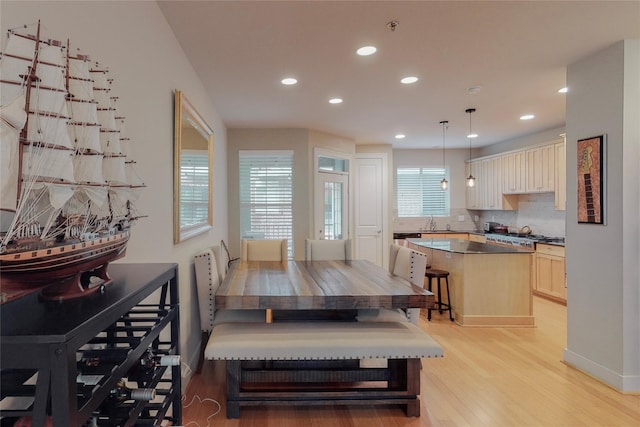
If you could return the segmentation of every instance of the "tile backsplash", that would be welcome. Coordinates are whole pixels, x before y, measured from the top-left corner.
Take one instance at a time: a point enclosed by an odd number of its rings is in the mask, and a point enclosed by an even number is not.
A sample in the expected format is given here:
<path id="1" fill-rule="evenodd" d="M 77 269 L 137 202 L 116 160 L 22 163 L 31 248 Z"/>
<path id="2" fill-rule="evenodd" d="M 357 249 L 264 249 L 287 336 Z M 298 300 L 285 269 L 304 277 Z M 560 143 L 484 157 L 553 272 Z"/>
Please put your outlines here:
<path id="1" fill-rule="evenodd" d="M 555 211 L 554 193 L 542 193 L 538 194 L 524 194 L 519 196 L 518 211 L 499 211 L 452 209 L 450 217 L 434 217 L 437 230 L 445 230 L 448 223 L 451 230 L 468 231 L 481 231 L 485 222 L 491 221 L 519 228 L 528 225 L 531 229 L 533 234 L 539 234 L 554 237 L 560 237 L 565 236 L 565 211 Z M 393 231 L 403 232 L 421 231 L 428 228 L 428 218 L 399 218 L 395 216 L 393 224 Z M 478 216 L 478 221 L 474 221 L 474 216 Z M 463 217 L 463 221 L 458 220 Z"/>

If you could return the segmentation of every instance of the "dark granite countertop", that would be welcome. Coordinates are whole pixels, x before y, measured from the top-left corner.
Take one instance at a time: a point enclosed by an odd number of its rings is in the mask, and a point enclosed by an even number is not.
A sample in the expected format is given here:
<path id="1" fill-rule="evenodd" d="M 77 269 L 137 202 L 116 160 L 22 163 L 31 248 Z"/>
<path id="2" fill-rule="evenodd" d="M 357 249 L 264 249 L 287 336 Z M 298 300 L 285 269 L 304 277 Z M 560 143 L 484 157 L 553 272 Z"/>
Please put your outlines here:
<path id="1" fill-rule="evenodd" d="M 474 242 L 461 239 L 448 239 L 440 238 L 436 239 L 422 238 L 411 238 L 406 241 L 425 248 L 455 253 L 470 254 L 503 254 L 522 253 L 531 254 L 532 250 L 526 250 L 515 247 L 503 246 Z"/>

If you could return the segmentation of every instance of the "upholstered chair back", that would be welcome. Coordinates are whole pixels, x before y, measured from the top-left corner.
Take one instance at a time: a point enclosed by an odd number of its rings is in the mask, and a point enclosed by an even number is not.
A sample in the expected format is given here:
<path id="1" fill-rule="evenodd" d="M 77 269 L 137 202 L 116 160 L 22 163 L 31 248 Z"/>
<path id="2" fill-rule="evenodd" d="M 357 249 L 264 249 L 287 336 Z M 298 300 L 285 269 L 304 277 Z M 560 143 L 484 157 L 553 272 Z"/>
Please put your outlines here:
<path id="1" fill-rule="evenodd" d="M 427 262 L 427 258 L 426 254 L 393 243 L 390 248 L 389 265 L 389 271 L 395 275 L 399 276 L 418 286 L 423 288 Z"/>
<path id="2" fill-rule="evenodd" d="M 318 240 L 306 239 L 305 244 L 305 258 L 307 261 L 318 260 L 351 260 L 351 239 L 343 240 Z"/>
<path id="3" fill-rule="evenodd" d="M 214 255 L 220 283 L 223 281 L 226 276 L 228 269 L 228 258 L 224 249 L 218 244 L 211 247 L 211 249 Z"/>
<path id="4" fill-rule="evenodd" d="M 287 239 L 252 240 L 248 239 L 242 239 L 242 254 L 241 259 L 245 261 L 286 261 L 288 258 L 288 243 Z"/>
<path id="5" fill-rule="evenodd" d="M 396 244 L 392 244 L 390 248 L 389 265 L 389 271 L 393 274 L 401 277 L 413 284 L 422 288 L 424 284 L 427 262 L 427 258 L 426 254 Z M 408 319 L 413 323 L 417 324 L 420 314 L 420 308 L 410 308 L 406 310 Z"/>
<path id="6" fill-rule="evenodd" d="M 207 332 L 211 331 L 214 323 L 215 311 L 215 295 L 220 283 L 220 277 L 218 271 L 216 259 L 210 247 L 195 255 L 195 272 L 200 316 L 201 330 Z"/>
<path id="7" fill-rule="evenodd" d="M 216 309 L 215 300 L 215 294 L 222 282 L 221 276 L 218 271 L 226 270 L 224 267 L 218 270 L 218 265 L 223 261 L 226 267 L 226 258 L 223 254 L 217 259 L 212 248 L 208 248 L 195 255 L 194 263 L 201 328 L 202 332 L 210 332 L 215 325 L 225 323 L 264 322 L 266 318 L 266 310 L 262 309 Z M 221 249 L 216 244 L 213 248 Z"/>

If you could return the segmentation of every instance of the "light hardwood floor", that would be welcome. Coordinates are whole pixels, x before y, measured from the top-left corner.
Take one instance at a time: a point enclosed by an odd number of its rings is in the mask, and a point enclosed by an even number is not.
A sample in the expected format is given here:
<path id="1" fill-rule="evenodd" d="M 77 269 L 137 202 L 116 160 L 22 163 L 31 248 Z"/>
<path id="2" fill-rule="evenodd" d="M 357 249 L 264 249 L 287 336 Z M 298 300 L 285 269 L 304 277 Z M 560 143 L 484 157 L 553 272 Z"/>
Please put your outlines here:
<path id="1" fill-rule="evenodd" d="M 186 391 L 185 401 L 189 402 L 195 394 L 202 398 L 214 399 L 222 404 L 221 411 L 207 422 L 207 418 L 218 409 L 212 402 L 195 403 L 184 409 L 183 426 L 289 427 L 293 426 L 316 427 L 338 426 L 347 427 L 412 427 L 423 426 L 446 427 L 558 427 L 613 426 L 640 427 L 640 396 L 622 394 L 562 362 L 562 352 L 566 344 L 566 307 L 537 297 L 533 300 L 537 328 L 463 328 L 449 321 L 447 316 L 434 313 L 431 323 L 421 319 L 420 326 L 443 346 L 446 356 L 441 359 L 424 359 L 422 373 L 421 418 L 407 418 L 399 407 L 342 406 L 330 407 L 257 407 L 241 408 L 241 419 L 227 420 L 225 414 L 224 393 L 224 362 L 205 362 L 201 373 L 194 376 Z"/>

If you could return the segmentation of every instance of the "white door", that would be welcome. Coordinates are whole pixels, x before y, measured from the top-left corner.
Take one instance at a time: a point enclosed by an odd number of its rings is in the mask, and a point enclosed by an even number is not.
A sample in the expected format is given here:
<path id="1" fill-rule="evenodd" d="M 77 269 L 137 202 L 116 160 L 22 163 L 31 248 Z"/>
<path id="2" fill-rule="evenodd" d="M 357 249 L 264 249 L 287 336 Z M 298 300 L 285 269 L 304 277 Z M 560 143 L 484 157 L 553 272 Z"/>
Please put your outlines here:
<path id="1" fill-rule="evenodd" d="M 349 237 L 348 228 L 349 217 L 348 204 L 348 175 L 331 173 L 325 173 L 319 172 L 316 190 L 315 215 L 315 238 L 320 239 L 335 240 L 346 239 Z"/>
<path id="2" fill-rule="evenodd" d="M 354 259 L 366 259 L 384 267 L 387 259 L 386 251 L 388 236 L 385 225 L 387 216 L 385 206 L 388 206 L 387 199 L 387 157 L 385 153 L 366 154 L 362 153 L 355 156 L 353 176 L 355 199 L 355 213 Z"/>

